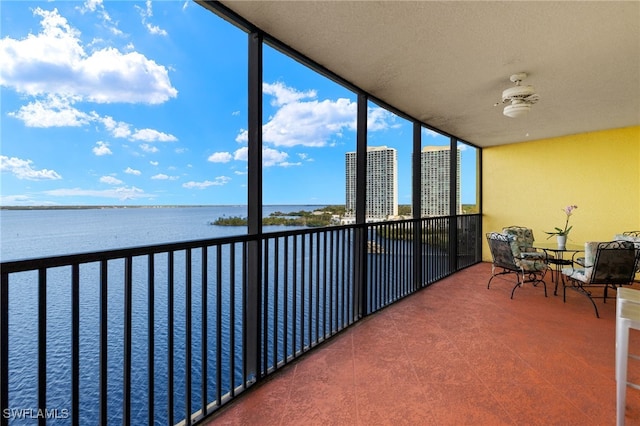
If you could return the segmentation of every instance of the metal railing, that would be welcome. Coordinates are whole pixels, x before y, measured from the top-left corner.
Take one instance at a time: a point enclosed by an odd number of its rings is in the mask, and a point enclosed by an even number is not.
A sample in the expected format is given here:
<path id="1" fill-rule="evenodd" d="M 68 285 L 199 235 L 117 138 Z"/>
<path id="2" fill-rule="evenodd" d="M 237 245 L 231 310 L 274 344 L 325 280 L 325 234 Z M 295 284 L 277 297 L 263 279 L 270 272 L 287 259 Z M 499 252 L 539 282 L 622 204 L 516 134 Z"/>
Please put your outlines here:
<path id="1" fill-rule="evenodd" d="M 1 263 L 0 314 L 0 424 L 7 425 L 20 418 L 37 419 L 40 425 L 55 417 L 57 424 L 170 424 L 199 422 L 252 385 L 365 316 L 372 313 L 452 273 L 481 260 L 480 215 L 473 215 L 287 231 L 256 236 L 247 235 Z"/>

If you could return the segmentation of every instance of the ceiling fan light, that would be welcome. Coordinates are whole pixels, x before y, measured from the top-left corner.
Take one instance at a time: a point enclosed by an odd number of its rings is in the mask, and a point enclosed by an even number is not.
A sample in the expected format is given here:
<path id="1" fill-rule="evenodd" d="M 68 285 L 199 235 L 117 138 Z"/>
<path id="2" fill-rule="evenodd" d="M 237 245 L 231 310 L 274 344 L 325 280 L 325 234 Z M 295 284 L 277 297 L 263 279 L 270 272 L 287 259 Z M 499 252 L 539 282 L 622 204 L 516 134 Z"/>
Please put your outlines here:
<path id="1" fill-rule="evenodd" d="M 535 90 L 533 86 L 528 85 L 526 86 L 515 86 L 504 90 L 502 94 L 502 98 L 503 102 L 505 101 L 517 99 L 523 99 L 527 97 L 535 94 Z"/>
<path id="2" fill-rule="evenodd" d="M 517 104 L 508 105 L 504 108 L 503 113 L 506 117 L 515 118 L 521 117 L 527 114 L 530 110 L 531 106 L 529 104 L 519 103 L 515 103 Z"/>

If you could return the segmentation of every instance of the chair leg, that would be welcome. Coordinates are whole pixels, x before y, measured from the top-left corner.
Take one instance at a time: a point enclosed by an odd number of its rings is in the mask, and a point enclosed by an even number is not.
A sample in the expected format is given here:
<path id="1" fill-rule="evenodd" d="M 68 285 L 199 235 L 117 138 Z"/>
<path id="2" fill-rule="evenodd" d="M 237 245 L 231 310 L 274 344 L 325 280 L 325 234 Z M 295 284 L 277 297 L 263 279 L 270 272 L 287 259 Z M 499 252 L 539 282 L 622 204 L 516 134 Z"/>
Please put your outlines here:
<path id="1" fill-rule="evenodd" d="M 495 272 L 493 267 L 492 269 L 492 275 L 488 282 L 487 289 L 491 288 L 490 287 L 490 284 L 491 282 L 496 276 L 503 275 L 510 273 L 509 271 L 503 271 L 496 273 Z"/>
<path id="2" fill-rule="evenodd" d="M 580 286 L 575 290 L 584 295 L 589 299 L 593 306 L 595 311 L 596 317 L 599 318 L 599 314 L 596 303 L 595 302 L 591 296 L 589 292 Z"/>
<path id="3" fill-rule="evenodd" d="M 584 289 L 581 282 L 570 278 L 567 280 L 570 281 L 572 285 L 568 286 L 563 282 L 563 302 L 567 303 L 566 302 L 566 289 L 567 287 L 587 297 L 592 304 L 594 308 L 596 317 L 599 318 L 599 314 L 596 303 L 591 296 L 590 292 Z"/>
<path id="4" fill-rule="evenodd" d="M 596 303 L 595 302 L 587 293 L 587 296 L 591 302 L 594 308 L 595 312 L 597 318 L 599 318 L 599 314 Z"/>
<path id="5" fill-rule="evenodd" d="M 517 278 L 517 282 L 515 286 L 513 288 L 511 294 L 511 299 L 513 299 L 514 295 L 514 293 L 517 287 L 521 286 L 521 283 L 523 283 L 524 283 L 524 275 L 523 273 L 522 282 L 521 282 L 520 278 L 520 276 L 517 272 L 516 274 Z"/>

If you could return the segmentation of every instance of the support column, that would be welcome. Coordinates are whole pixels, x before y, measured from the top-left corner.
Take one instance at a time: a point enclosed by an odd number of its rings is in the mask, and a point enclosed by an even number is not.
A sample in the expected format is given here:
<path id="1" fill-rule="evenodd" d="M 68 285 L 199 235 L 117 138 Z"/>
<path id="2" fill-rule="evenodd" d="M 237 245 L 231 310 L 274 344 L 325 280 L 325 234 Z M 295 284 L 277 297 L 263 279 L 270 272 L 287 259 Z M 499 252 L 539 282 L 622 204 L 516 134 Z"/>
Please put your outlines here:
<path id="1" fill-rule="evenodd" d="M 421 136 L 422 126 L 417 122 L 413 122 L 413 144 L 412 167 L 412 194 L 413 240 L 413 289 L 416 290 L 422 286 L 423 282 L 422 275 L 423 257 L 424 255 L 422 251 L 423 246 L 422 242 L 421 203 L 422 185 Z"/>
<path id="2" fill-rule="evenodd" d="M 451 136 L 450 141 L 450 162 L 449 185 L 449 234 L 449 272 L 453 272 L 457 270 L 457 258 L 458 246 L 457 242 L 458 230 L 457 217 L 458 213 L 457 209 L 457 179 L 459 178 L 457 174 L 457 165 L 458 161 L 457 156 L 457 139 Z"/>
<path id="3" fill-rule="evenodd" d="M 367 315 L 367 261 L 366 263 L 367 249 L 366 208 L 367 166 L 367 121 L 368 97 L 363 94 L 359 94 L 357 108 L 357 137 L 356 160 L 356 225 L 354 239 L 354 318 L 361 318 Z"/>
<path id="4" fill-rule="evenodd" d="M 248 35 L 248 54 L 249 58 L 248 87 L 248 234 L 253 237 L 248 243 L 246 256 L 247 256 L 246 308 L 247 362 L 247 375 L 258 379 L 262 376 L 260 355 L 261 339 L 261 303 L 262 297 L 261 290 L 262 226 L 262 98 L 263 36 L 255 32 Z"/>

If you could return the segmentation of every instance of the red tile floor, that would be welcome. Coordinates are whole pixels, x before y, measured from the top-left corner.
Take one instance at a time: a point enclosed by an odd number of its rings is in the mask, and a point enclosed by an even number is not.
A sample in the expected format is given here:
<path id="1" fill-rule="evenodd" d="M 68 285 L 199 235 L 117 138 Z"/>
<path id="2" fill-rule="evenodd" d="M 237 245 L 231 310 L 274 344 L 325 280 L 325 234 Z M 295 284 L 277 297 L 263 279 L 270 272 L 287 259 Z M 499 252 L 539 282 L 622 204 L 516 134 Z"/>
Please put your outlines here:
<path id="1" fill-rule="evenodd" d="M 545 298 L 541 287 L 526 286 L 517 289 L 513 301 L 509 297 L 514 281 L 494 278 L 490 290 L 486 288 L 491 269 L 490 264 L 482 263 L 447 278 L 365 319 L 279 372 L 223 409 L 209 421 L 211 425 L 615 425 L 615 300 L 597 301 L 601 318 L 597 319 L 588 298 L 569 291 L 564 304 L 561 293 L 556 297 L 548 275 L 549 297 Z M 626 425 L 640 425 L 640 391 L 628 387 L 627 394 Z M 630 378 L 640 383 L 640 362 L 629 360 Z M 630 347 L 640 354 L 640 332 L 632 331 Z"/>

